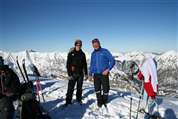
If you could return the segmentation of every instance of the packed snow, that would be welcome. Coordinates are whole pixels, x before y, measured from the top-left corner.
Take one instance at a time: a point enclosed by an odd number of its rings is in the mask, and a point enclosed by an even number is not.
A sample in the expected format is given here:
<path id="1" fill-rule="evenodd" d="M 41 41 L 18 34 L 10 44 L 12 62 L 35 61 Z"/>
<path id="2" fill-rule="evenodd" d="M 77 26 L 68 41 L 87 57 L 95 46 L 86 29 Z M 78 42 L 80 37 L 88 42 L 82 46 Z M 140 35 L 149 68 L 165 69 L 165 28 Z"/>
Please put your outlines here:
<path id="1" fill-rule="evenodd" d="M 68 106 L 64 108 L 66 93 L 67 89 L 67 85 L 68 81 L 66 80 L 49 80 L 47 81 L 42 81 L 43 86 L 44 90 L 43 91 L 45 95 L 46 103 L 43 103 L 44 108 L 46 109 L 52 118 L 53 119 L 107 119 L 128 119 L 130 114 L 130 99 L 132 96 L 133 100 L 132 109 L 131 116 L 132 114 L 132 119 L 135 119 L 138 102 L 139 100 L 138 95 L 133 95 L 133 93 L 131 92 L 120 91 L 119 89 L 115 88 L 111 88 L 109 95 L 108 111 L 104 106 L 100 110 L 96 110 L 96 98 L 94 90 L 93 83 L 91 82 L 85 81 L 83 87 L 83 104 L 81 105 L 75 101 L 75 90 L 74 93 L 73 100 L 73 104 Z M 174 98 L 157 97 L 157 101 L 159 106 L 158 107 L 158 112 L 165 119 L 177 119 L 178 115 L 178 99 Z M 139 118 L 137 119 L 141 119 L 145 118 L 143 113 L 139 113 Z"/>

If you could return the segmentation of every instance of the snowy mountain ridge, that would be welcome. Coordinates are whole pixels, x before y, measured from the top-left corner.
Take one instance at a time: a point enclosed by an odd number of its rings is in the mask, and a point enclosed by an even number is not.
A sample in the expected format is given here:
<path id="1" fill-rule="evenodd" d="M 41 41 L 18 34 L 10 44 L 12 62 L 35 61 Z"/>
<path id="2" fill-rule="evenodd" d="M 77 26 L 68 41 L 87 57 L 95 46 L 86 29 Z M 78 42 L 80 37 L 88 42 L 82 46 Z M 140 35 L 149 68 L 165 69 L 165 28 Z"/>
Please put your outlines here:
<path id="1" fill-rule="evenodd" d="M 178 91 L 178 73 L 177 75 L 178 69 L 178 52 L 172 50 L 164 53 L 159 54 L 155 53 L 146 53 L 138 51 L 136 51 L 125 53 L 112 53 L 115 58 L 117 63 L 111 72 L 111 79 L 114 85 L 119 84 L 116 86 L 124 88 L 128 87 L 126 82 L 123 81 L 122 77 L 123 73 L 121 70 L 121 65 L 118 63 L 127 60 L 131 60 L 135 61 L 139 64 L 143 59 L 146 54 L 150 55 L 155 58 L 158 64 L 158 76 L 160 87 L 160 91 L 162 95 L 175 95 Z M 41 74 L 46 77 L 59 78 L 65 79 L 67 78 L 66 65 L 67 53 L 65 52 L 38 52 L 30 49 L 29 53 L 31 58 L 33 62 L 38 68 Z M 18 55 L 19 62 L 23 61 L 22 60 L 22 59 L 26 59 L 26 51 L 16 52 L 12 53 L 1 51 L 0 50 L 0 55 L 4 57 L 7 64 L 15 64 L 15 60 Z M 90 54 L 86 53 L 87 60 L 89 66 L 90 58 Z M 28 65 L 29 61 L 26 61 L 27 66 Z M 18 68 L 14 65 L 13 66 L 14 68 Z"/>

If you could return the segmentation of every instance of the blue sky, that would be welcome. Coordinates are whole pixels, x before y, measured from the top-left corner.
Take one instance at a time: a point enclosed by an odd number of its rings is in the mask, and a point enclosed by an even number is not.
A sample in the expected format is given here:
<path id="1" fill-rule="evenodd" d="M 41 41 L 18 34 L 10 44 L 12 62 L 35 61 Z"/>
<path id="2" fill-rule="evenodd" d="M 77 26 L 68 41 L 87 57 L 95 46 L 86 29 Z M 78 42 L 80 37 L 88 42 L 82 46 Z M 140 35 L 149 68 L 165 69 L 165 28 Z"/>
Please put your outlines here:
<path id="1" fill-rule="evenodd" d="M 91 40 L 96 37 L 100 39 L 103 47 L 107 48 L 115 52 L 124 52 L 136 50 L 151 52 L 160 52 L 170 50 L 177 50 L 178 45 L 177 40 L 177 0 L 104 0 L 0 0 L 0 49 L 7 51 L 19 51 L 27 49 L 33 49 L 39 51 L 66 51 L 73 46 L 74 39 L 80 38 L 84 43 L 83 47 L 85 51 L 92 51 Z"/>

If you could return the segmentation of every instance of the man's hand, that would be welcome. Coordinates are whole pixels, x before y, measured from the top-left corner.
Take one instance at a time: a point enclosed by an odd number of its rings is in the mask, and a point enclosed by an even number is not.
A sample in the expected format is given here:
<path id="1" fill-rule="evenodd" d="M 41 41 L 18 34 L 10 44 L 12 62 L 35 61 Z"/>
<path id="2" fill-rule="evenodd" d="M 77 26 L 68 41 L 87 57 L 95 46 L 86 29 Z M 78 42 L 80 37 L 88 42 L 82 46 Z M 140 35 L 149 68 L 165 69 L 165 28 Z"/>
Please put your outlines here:
<path id="1" fill-rule="evenodd" d="M 69 76 L 68 79 L 69 80 L 73 80 L 73 76 Z"/>
<path id="2" fill-rule="evenodd" d="M 93 80 L 93 76 L 89 76 L 88 79 L 88 81 L 92 81 Z"/>
<path id="3" fill-rule="evenodd" d="M 109 74 L 109 69 L 106 69 L 102 74 L 106 76 L 107 75 Z"/>
<path id="4" fill-rule="evenodd" d="M 89 76 L 87 75 L 85 75 L 84 78 L 85 81 L 88 80 Z"/>

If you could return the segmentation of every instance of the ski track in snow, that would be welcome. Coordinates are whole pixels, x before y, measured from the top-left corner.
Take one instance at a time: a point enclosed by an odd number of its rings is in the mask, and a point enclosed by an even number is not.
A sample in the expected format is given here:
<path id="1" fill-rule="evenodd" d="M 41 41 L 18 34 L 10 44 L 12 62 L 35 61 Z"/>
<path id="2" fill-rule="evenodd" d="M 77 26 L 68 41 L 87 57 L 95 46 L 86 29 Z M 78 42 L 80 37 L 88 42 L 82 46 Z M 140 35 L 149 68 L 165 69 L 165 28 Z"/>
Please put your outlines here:
<path id="1" fill-rule="evenodd" d="M 44 87 L 43 91 L 45 96 L 46 102 L 47 103 L 43 103 L 44 108 L 48 111 L 52 119 L 104 119 L 129 119 L 130 109 L 130 101 L 131 93 L 127 92 L 123 92 L 116 89 L 111 89 L 110 92 L 109 97 L 108 110 L 105 109 L 107 108 L 102 107 L 102 109 L 96 110 L 96 96 L 94 90 L 93 83 L 91 82 L 84 82 L 83 89 L 83 104 L 81 105 L 75 101 L 75 97 L 76 89 L 74 92 L 73 100 L 73 104 L 68 106 L 64 108 L 62 104 L 65 104 L 65 100 L 67 88 L 68 81 L 66 80 L 50 80 L 46 81 L 41 81 Z M 164 119 L 176 119 L 176 117 L 170 116 L 170 112 L 171 112 L 178 117 L 178 100 L 176 99 L 158 98 L 159 106 L 159 112 L 162 117 L 168 117 Z M 135 119 L 138 101 L 138 97 L 132 95 L 133 99 L 132 110 L 132 119 Z M 137 119 L 143 119 L 144 115 L 141 113 L 139 113 L 139 118 Z"/>

